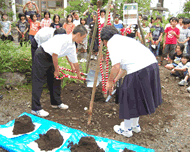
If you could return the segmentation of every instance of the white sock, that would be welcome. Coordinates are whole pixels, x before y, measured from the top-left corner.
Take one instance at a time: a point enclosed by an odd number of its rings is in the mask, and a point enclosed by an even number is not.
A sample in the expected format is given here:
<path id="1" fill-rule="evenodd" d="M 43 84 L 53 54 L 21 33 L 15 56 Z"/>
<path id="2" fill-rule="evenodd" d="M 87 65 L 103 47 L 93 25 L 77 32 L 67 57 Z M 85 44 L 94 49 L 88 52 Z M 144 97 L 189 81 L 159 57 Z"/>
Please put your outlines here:
<path id="1" fill-rule="evenodd" d="M 132 119 L 124 119 L 124 130 L 127 131 L 129 130 L 127 129 L 131 129 L 131 128 L 133 121 Z"/>
<path id="2" fill-rule="evenodd" d="M 132 118 L 132 121 L 133 119 L 132 127 L 135 127 L 139 125 L 139 117 L 135 118 Z"/>

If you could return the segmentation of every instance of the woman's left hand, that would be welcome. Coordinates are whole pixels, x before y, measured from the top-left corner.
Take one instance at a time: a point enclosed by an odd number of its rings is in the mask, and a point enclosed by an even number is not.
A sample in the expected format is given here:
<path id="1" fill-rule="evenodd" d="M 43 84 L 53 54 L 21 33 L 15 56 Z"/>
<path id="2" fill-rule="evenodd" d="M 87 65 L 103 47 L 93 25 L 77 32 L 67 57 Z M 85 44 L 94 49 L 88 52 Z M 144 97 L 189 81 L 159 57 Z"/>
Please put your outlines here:
<path id="1" fill-rule="evenodd" d="M 114 87 L 113 81 L 107 81 L 106 86 L 106 90 L 109 92 L 110 96 L 113 91 L 113 87 Z"/>

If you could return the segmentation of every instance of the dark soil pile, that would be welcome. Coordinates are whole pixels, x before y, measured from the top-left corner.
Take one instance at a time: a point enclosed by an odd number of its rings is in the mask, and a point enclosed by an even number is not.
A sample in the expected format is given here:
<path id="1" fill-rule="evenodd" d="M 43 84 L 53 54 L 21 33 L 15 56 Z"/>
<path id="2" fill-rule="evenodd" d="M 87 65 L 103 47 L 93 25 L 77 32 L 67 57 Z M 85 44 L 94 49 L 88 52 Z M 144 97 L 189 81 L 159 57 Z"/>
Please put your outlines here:
<path id="1" fill-rule="evenodd" d="M 41 137 L 39 139 L 34 142 L 37 142 L 38 143 L 38 147 L 42 150 L 49 151 L 47 150 L 52 150 L 61 146 L 62 145 L 64 140 L 58 129 L 50 129 L 46 134 L 42 134 L 38 135 Z"/>
<path id="2" fill-rule="evenodd" d="M 135 152 L 132 150 L 130 150 L 126 148 L 122 151 L 125 152 Z"/>
<path id="3" fill-rule="evenodd" d="M 105 150 L 101 149 L 100 148 L 97 144 L 94 138 L 92 137 L 82 137 L 79 142 L 77 146 L 77 144 L 71 146 L 71 152 L 105 152 L 103 151 Z"/>
<path id="4" fill-rule="evenodd" d="M 29 116 L 25 115 L 22 116 L 17 118 L 16 117 L 14 125 L 13 132 L 14 135 L 23 134 L 33 131 L 35 126 L 32 122 L 31 118 Z"/>

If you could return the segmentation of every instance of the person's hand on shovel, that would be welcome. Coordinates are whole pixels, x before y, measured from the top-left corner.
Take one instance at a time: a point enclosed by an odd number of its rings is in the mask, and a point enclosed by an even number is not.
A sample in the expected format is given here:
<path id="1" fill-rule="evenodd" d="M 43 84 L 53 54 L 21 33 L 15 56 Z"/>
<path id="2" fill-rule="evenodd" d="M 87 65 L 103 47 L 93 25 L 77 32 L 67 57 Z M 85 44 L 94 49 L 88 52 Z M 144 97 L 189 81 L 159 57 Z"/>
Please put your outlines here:
<path id="1" fill-rule="evenodd" d="M 109 79 L 106 84 L 106 89 L 109 93 L 110 96 L 113 91 L 114 85 L 113 81 L 109 81 Z"/>
<path id="2" fill-rule="evenodd" d="M 60 75 L 59 71 L 57 70 L 55 70 L 54 73 L 54 78 L 61 76 Z"/>

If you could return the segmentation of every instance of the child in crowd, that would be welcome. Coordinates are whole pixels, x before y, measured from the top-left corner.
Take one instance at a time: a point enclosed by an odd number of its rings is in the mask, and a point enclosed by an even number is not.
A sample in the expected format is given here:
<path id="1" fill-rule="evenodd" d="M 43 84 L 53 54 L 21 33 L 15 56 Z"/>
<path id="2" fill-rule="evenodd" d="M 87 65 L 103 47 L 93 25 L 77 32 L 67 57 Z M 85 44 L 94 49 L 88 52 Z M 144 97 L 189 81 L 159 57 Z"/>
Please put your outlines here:
<path id="1" fill-rule="evenodd" d="M 100 24 L 103 24 L 105 21 L 105 16 L 106 12 L 105 9 L 101 9 L 100 12 Z"/>
<path id="2" fill-rule="evenodd" d="M 55 14 L 53 18 L 53 23 L 51 23 L 50 27 L 55 28 L 53 29 L 57 29 L 63 26 L 62 25 L 60 22 L 60 16 L 57 14 Z"/>
<path id="3" fill-rule="evenodd" d="M 75 28 L 75 24 L 73 24 L 73 17 L 70 13 L 68 16 L 67 14 L 66 22 L 63 26 L 63 27 L 66 31 L 67 34 L 70 34 L 73 30 Z"/>
<path id="4" fill-rule="evenodd" d="M 51 27 L 50 26 L 52 22 L 52 18 L 51 20 L 50 16 L 51 18 L 50 13 L 49 11 L 45 11 L 44 14 L 44 19 L 42 19 L 41 24 L 41 28 L 47 27 Z"/>
<path id="5" fill-rule="evenodd" d="M 78 44 L 76 51 L 78 55 L 78 50 L 82 49 L 81 50 L 81 58 L 80 62 L 87 62 L 86 58 L 87 60 L 87 45 L 88 41 L 87 36 L 83 39 L 83 42 Z M 85 23 L 87 23 L 86 19 L 82 18 L 80 20 L 81 25 L 83 25 L 85 27 L 88 32 L 89 30 L 89 26 Z"/>
<path id="6" fill-rule="evenodd" d="M 190 29 L 189 31 L 188 26 L 189 22 L 188 19 L 184 19 L 182 23 L 183 23 L 183 26 L 181 30 L 180 31 L 180 36 L 178 40 L 178 43 L 183 44 L 184 44 L 185 48 L 184 47 L 184 52 L 182 53 L 187 53 L 187 48 L 188 42 L 190 35 Z"/>
<path id="7" fill-rule="evenodd" d="M 183 54 L 182 59 L 181 57 L 181 61 L 173 70 L 172 68 L 171 75 L 172 75 L 183 78 L 187 75 L 188 71 L 188 69 L 190 66 L 190 64 L 189 59 L 190 59 L 188 54 Z"/>
<path id="8" fill-rule="evenodd" d="M 1 22 L 0 20 L 1 27 L 2 25 L 1 30 L 1 38 L 3 41 L 8 40 L 13 41 L 14 40 L 11 34 L 11 23 L 12 22 L 8 21 L 8 17 L 7 14 L 2 14 L 1 18 L 2 20 Z"/>
<path id="9" fill-rule="evenodd" d="M 147 26 L 148 19 L 147 16 L 144 16 L 142 19 L 142 28 L 145 38 L 145 44 L 148 48 L 149 45 L 150 39 L 150 30 L 149 26 Z"/>
<path id="10" fill-rule="evenodd" d="M 156 20 L 152 17 L 151 16 L 151 20 L 149 24 L 149 27 L 152 27 L 155 21 Z"/>
<path id="11" fill-rule="evenodd" d="M 170 60 L 172 56 L 173 56 L 175 52 L 175 48 L 177 43 L 177 39 L 179 39 L 180 31 L 176 26 L 178 22 L 178 20 L 175 16 L 173 19 L 172 17 L 172 23 L 171 27 L 167 27 L 165 31 L 164 42 L 163 47 L 165 48 L 161 58 L 161 60 L 159 64 L 160 65 L 162 65 L 163 60 L 163 56 L 164 58 L 169 52 L 169 60 Z"/>
<path id="12" fill-rule="evenodd" d="M 39 16 L 39 11 L 38 7 L 36 3 L 32 1 L 28 1 L 24 6 L 23 8 L 23 12 L 26 16 L 27 22 L 30 18 L 30 15 L 33 14 L 38 14 Z M 36 10 L 35 12 L 33 9 L 33 4 L 35 6 Z M 27 12 L 26 8 L 27 6 L 28 10 Z"/>
<path id="13" fill-rule="evenodd" d="M 170 19 L 169 17 L 169 23 L 167 25 L 166 23 L 165 30 L 168 26 L 169 28 L 172 24 L 172 19 L 174 17 L 171 17 Z"/>
<path id="14" fill-rule="evenodd" d="M 183 23 L 184 17 L 179 17 L 178 20 L 179 18 L 179 23 L 175 26 L 180 30 L 181 30 L 183 26 Z"/>
<path id="15" fill-rule="evenodd" d="M 37 21 L 37 17 L 36 14 L 31 14 L 30 17 L 29 22 L 30 26 L 29 37 L 30 42 L 34 37 L 35 35 L 40 29 L 41 28 L 40 23 L 41 22 Z"/>
<path id="16" fill-rule="evenodd" d="M 123 24 L 121 23 L 119 23 L 119 15 L 116 14 L 114 20 L 114 24 L 115 28 L 119 31 L 120 34 L 122 32 L 120 31 L 123 27 Z"/>
<path id="17" fill-rule="evenodd" d="M 90 30 L 89 37 L 89 47 L 91 45 L 92 37 L 95 26 L 95 25 L 97 14 L 96 12 L 93 12 L 93 20 L 89 25 Z M 96 36 L 95 34 L 94 48 L 95 55 L 91 55 L 91 59 L 97 60 L 98 49 L 99 45 L 98 36 L 98 28 L 97 26 Z"/>
<path id="18" fill-rule="evenodd" d="M 151 27 L 150 38 L 151 36 L 150 49 L 155 56 L 156 57 L 159 55 L 160 43 L 162 41 L 162 37 L 164 32 L 163 26 L 162 28 L 160 25 L 162 22 L 162 18 L 161 16 L 157 16 L 156 19 L 155 23 L 157 24 L 155 25 L 154 25 Z"/>
<path id="19" fill-rule="evenodd" d="M 19 15 L 19 19 L 21 19 L 17 22 L 16 27 L 16 28 L 18 32 L 18 42 L 20 42 L 21 47 L 23 42 L 27 42 L 28 40 L 28 32 L 27 32 L 29 28 L 29 24 L 26 20 L 26 17 L 24 13 L 20 13 Z"/>
<path id="20" fill-rule="evenodd" d="M 73 16 L 74 18 L 73 22 L 75 25 L 76 26 L 80 24 L 80 19 L 78 13 L 79 12 L 73 12 Z"/>
<path id="21" fill-rule="evenodd" d="M 183 44 L 177 44 L 176 47 L 175 53 L 176 52 L 171 59 L 171 63 L 167 64 L 165 67 L 166 69 L 171 70 L 177 66 L 181 60 L 183 54 L 184 46 Z"/>

